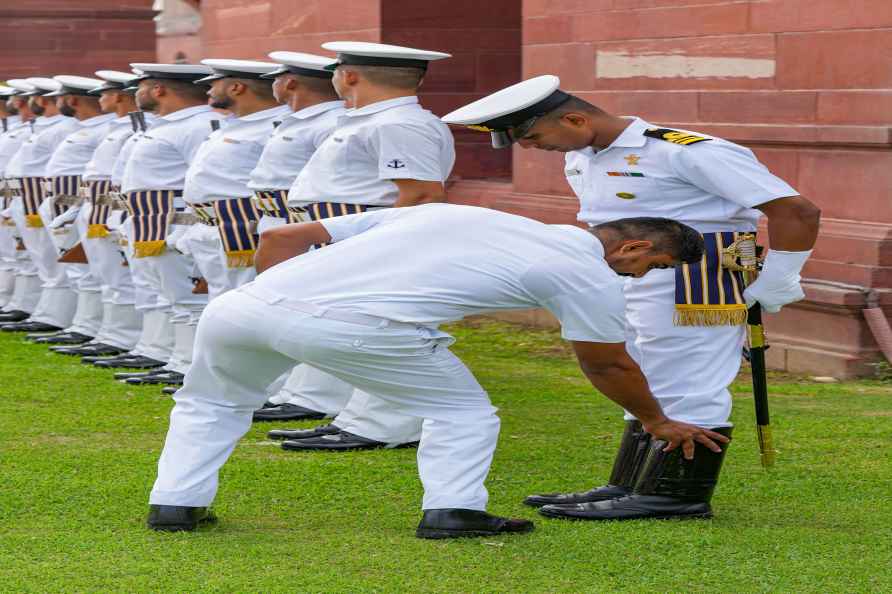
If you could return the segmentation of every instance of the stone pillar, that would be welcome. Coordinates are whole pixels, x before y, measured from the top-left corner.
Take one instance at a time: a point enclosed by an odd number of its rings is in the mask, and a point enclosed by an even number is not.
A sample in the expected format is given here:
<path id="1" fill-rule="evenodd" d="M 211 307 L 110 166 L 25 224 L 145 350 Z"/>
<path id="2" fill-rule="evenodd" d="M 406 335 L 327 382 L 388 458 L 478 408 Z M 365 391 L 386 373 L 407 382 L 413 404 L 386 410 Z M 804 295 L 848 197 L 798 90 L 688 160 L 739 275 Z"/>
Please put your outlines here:
<path id="1" fill-rule="evenodd" d="M 153 20 L 152 0 L 81 0 L 74 2 L 63 0 L 34 0 L 27 2 L 3 2 L 0 6 L 0 74 L 7 78 L 69 74 L 92 76 L 97 69 L 129 70 L 129 62 L 154 62 L 155 48 L 155 26 Z"/>

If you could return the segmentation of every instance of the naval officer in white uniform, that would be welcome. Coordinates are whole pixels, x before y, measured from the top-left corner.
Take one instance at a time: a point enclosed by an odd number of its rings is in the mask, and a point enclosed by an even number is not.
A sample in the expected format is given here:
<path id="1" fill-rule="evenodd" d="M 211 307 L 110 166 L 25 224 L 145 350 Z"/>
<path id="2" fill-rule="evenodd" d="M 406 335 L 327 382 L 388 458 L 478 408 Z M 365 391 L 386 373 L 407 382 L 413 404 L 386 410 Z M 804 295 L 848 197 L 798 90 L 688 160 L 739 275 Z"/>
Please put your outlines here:
<path id="1" fill-rule="evenodd" d="M 273 95 L 271 81 L 260 76 L 279 68 L 277 63 L 224 59 L 208 59 L 201 62 L 214 70 L 212 74 L 194 82 L 210 86 L 208 93 L 211 107 L 228 110 L 233 114 L 200 147 L 186 174 L 184 199 L 201 219 L 211 225 L 192 227 L 190 235 L 200 231 L 206 236 L 198 240 L 191 252 L 208 285 L 209 300 L 254 279 L 253 257 L 256 247 L 256 224 L 259 219 L 248 184 L 252 170 L 256 167 L 266 144 L 278 123 L 291 114 L 290 106 L 279 104 Z"/>
<path id="2" fill-rule="evenodd" d="M 175 233 L 175 225 L 171 224 L 174 214 L 184 210 L 183 190 L 186 172 L 201 145 L 212 131 L 211 122 L 220 116 L 208 106 L 204 88 L 194 85 L 194 81 L 213 72 L 205 65 L 136 63 L 132 67 L 142 72 L 137 81 L 136 101 L 140 109 L 155 112 L 159 117 L 153 127 L 138 138 L 126 163 L 121 188 L 130 209 L 132 234 L 129 239 L 133 252 L 133 259 L 142 259 L 140 270 L 145 269 L 145 279 L 159 295 L 155 310 L 144 312 L 144 324 L 170 329 L 159 337 L 158 349 L 164 361 L 146 362 L 146 366 L 165 365 L 164 373 L 176 382 L 188 366 L 192 340 L 177 340 L 178 336 L 192 336 L 190 321 L 194 312 L 200 312 L 207 302 L 207 295 L 193 293 L 194 264 L 191 258 L 170 247 L 167 240 Z M 187 343 L 189 352 L 176 348 Z M 123 362 L 118 365 L 124 367 L 133 365 Z"/>
<path id="3" fill-rule="evenodd" d="M 15 277 L 13 293 L 0 314 L 0 323 L 17 322 L 27 319 L 34 310 L 41 295 L 41 282 L 36 266 L 24 246 L 21 233 L 21 218 L 17 224 L 15 213 L 21 213 L 23 207 L 20 189 L 16 189 L 18 182 L 7 176 L 7 168 L 22 145 L 33 133 L 33 125 L 36 115 L 30 110 L 30 97 L 39 93 L 35 87 L 23 79 L 10 79 L 6 83 L 17 91 L 9 101 L 18 112 L 20 119 L 20 125 L 11 127 L 3 137 L 2 150 L 0 157 L 0 175 L 4 189 L 4 209 L 2 213 L 2 224 L 8 237 L 14 241 L 14 256 L 7 256 L 6 260 L 15 268 Z"/>
<path id="4" fill-rule="evenodd" d="M 311 220 L 381 208 L 407 206 L 445 200 L 445 184 L 455 161 L 454 140 L 450 131 L 434 115 L 419 104 L 417 93 L 430 63 L 451 56 L 441 52 L 366 42 L 328 42 L 322 48 L 337 53 L 337 61 L 326 68 L 334 71 L 332 82 L 337 93 L 351 109 L 339 116 L 336 129 L 319 147 L 297 177 L 289 192 L 289 206 L 305 209 Z M 274 408 L 258 411 L 257 417 L 269 417 L 281 411 L 288 414 L 295 410 L 309 417 L 340 414 L 333 424 L 311 430 L 273 434 L 277 439 L 286 438 L 281 447 L 291 450 L 335 450 L 392 447 L 417 441 L 421 429 L 417 419 L 401 415 L 385 402 L 312 369 L 304 369 L 303 376 L 293 375 L 282 391 L 289 394 L 287 403 Z"/>
<path id="5" fill-rule="evenodd" d="M 54 98 L 44 96 L 61 88 L 61 83 L 50 78 L 34 77 L 26 80 L 38 90 L 29 100 L 32 112 L 38 116 L 33 122 L 32 133 L 9 162 L 6 173 L 9 184 L 20 201 L 14 201 L 12 213 L 24 244 L 42 282 L 40 298 L 29 320 L 14 324 L 3 324 L 3 331 L 54 332 L 68 326 L 74 316 L 77 300 L 63 266 L 58 261 L 60 254 L 50 235 L 44 219 L 39 210 L 47 195 L 45 180 L 47 165 L 56 149 L 66 137 L 80 126 L 78 120 L 60 113 Z"/>
<path id="6" fill-rule="evenodd" d="M 803 298 L 799 274 L 812 249 L 818 230 L 819 210 L 789 185 L 769 172 L 749 149 L 707 134 L 659 127 L 636 117 L 617 117 L 560 90 L 558 77 L 545 75 L 516 84 L 444 116 L 444 121 L 491 132 L 496 148 L 510 145 L 566 152 L 565 176 L 580 201 L 579 220 L 592 225 L 631 216 L 670 217 L 692 226 L 704 236 L 706 250 L 700 262 L 626 281 L 627 349 L 641 367 L 652 390 L 669 416 L 730 435 L 731 396 L 727 388 L 739 371 L 748 305 L 758 302 L 767 313 Z M 686 463 L 654 442 L 633 414 L 626 413 L 627 424 L 609 483 L 582 493 L 553 493 L 529 497 L 526 503 L 541 507 L 545 516 L 590 520 L 711 516 L 710 499 L 716 486 L 724 454 L 699 456 L 699 462 Z M 721 256 L 755 229 L 761 215 L 767 216 L 770 248 L 757 281 L 745 288 L 740 271 L 734 271 Z"/>
<path id="7" fill-rule="evenodd" d="M 57 106 L 62 114 L 76 119 L 80 126 L 59 144 L 47 165 L 45 178 L 50 193 L 39 209 L 57 249 L 60 254 L 76 246 L 86 235 L 87 220 L 82 216 L 88 213 L 81 206 L 84 200 L 80 192 L 81 178 L 93 153 L 104 137 L 108 125 L 115 115 L 102 112 L 97 98 L 88 92 L 103 83 L 99 79 L 67 75 L 60 75 L 53 78 L 63 86 L 58 90 L 45 96 L 55 97 Z M 63 265 L 71 287 L 77 292 L 77 306 L 71 323 L 64 331 L 40 338 L 34 338 L 35 342 L 63 345 L 75 345 L 87 342 L 98 334 L 102 320 L 101 278 L 93 274 L 87 262 L 70 262 Z"/>
<path id="8" fill-rule="evenodd" d="M 2 124 L 0 131 L 0 202 L 0 321 L 19 321 L 27 317 L 27 312 L 21 312 L 11 315 L 15 307 L 10 308 L 9 303 L 13 298 L 16 282 L 16 277 L 23 261 L 18 250 L 18 235 L 9 210 L 12 197 L 3 174 L 7 164 L 27 136 L 28 122 L 33 116 L 28 109 L 19 109 L 27 101 L 15 97 L 22 92 L 13 86 L 0 86 L 0 116 Z"/>
<path id="9" fill-rule="evenodd" d="M 86 231 L 81 241 L 85 251 L 92 274 L 101 280 L 103 316 L 99 332 L 93 341 L 82 346 L 55 350 L 67 354 L 85 356 L 102 356 L 117 355 L 130 351 L 137 344 L 142 328 L 142 314 L 135 309 L 136 292 L 129 266 L 124 266 L 125 261 L 119 234 L 108 226 L 117 226 L 126 214 L 120 201 L 113 198 L 112 172 L 126 142 L 136 131 L 133 114 L 136 110 L 134 96 L 124 89 L 136 79 L 135 73 L 100 69 L 96 74 L 104 83 L 88 92 L 98 98 L 100 108 L 115 117 L 108 123 L 105 134 L 87 164 L 82 179 L 82 193 L 85 201 L 81 207 Z"/>
<path id="10" fill-rule="evenodd" d="M 464 365 L 447 347 L 455 340 L 437 326 L 483 311 L 545 307 L 561 320 L 564 338 L 573 342 L 582 368 L 595 387 L 639 417 L 649 432 L 692 457 L 695 441 L 715 451 L 725 436 L 666 418 L 637 366 L 626 353 L 622 274 L 644 276 L 649 270 L 700 260 L 704 242 L 694 230 L 667 219 L 631 219 L 595 227 L 591 232 L 572 226 L 554 226 L 490 209 L 444 204 L 425 205 L 371 212 L 276 228 L 265 233 L 257 257 L 258 279 L 211 302 L 199 323 L 195 359 L 176 401 L 150 502 L 149 527 L 159 530 L 190 530 L 209 517 L 206 510 L 217 493 L 218 471 L 250 424 L 253 410 L 263 401 L 263 388 L 297 361 L 325 370 L 424 422 L 417 467 L 425 490 L 418 537 L 446 538 L 530 531 L 532 522 L 496 517 L 485 512 L 488 496 L 484 483 L 498 438 L 499 420 L 487 394 Z M 313 244 L 333 244 L 323 249 L 306 252 Z"/>

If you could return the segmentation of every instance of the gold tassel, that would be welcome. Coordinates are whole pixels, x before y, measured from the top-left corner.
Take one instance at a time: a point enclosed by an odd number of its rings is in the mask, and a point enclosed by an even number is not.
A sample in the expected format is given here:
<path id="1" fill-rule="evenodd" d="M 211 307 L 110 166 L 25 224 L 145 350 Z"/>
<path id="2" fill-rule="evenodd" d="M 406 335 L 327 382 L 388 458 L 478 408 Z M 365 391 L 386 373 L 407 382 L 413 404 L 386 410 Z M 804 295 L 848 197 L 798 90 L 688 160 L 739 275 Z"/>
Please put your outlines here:
<path id="1" fill-rule="evenodd" d="M 44 226 L 43 222 L 39 214 L 29 214 L 25 215 L 26 223 L 26 227 L 33 228 L 39 228 Z"/>
<path id="2" fill-rule="evenodd" d="M 109 231 L 105 224 L 91 224 L 88 225 L 87 234 L 86 233 L 87 238 L 100 238 L 105 237 L 109 235 Z"/>
<path id="3" fill-rule="evenodd" d="M 227 263 L 227 267 L 232 268 L 245 268 L 254 266 L 254 258 L 255 250 L 242 250 L 240 251 L 226 252 Z"/>
<path id="4" fill-rule="evenodd" d="M 159 240 L 155 241 L 146 241 L 134 242 L 134 256 L 137 258 L 152 257 L 160 256 L 165 250 L 167 245 L 165 240 Z"/>
<path id="5" fill-rule="evenodd" d="M 729 325 L 733 326 L 745 324 L 747 317 L 747 307 L 743 304 L 720 306 L 703 306 L 677 305 L 673 323 L 678 326 L 718 326 Z"/>

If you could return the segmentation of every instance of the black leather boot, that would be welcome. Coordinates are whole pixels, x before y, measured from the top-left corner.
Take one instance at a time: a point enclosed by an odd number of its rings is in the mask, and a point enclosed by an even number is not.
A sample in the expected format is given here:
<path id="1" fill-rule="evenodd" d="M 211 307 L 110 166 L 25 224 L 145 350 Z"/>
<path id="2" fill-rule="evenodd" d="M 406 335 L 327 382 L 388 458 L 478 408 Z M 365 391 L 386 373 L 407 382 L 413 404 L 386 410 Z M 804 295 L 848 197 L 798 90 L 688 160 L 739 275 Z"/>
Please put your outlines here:
<path id="1" fill-rule="evenodd" d="M 627 421 L 610 477 L 606 485 L 596 487 L 588 491 L 572 493 L 548 493 L 528 496 L 524 501 L 525 504 L 536 507 L 553 504 L 567 504 L 582 503 L 607 500 L 624 496 L 631 493 L 643 461 L 647 453 L 647 447 L 650 442 L 650 435 L 644 431 L 639 421 Z"/>
<path id="2" fill-rule="evenodd" d="M 484 511 L 461 509 L 432 509 L 423 511 L 423 516 L 416 530 L 416 537 L 430 539 L 438 539 L 493 536 L 509 533 L 520 533 L 531 532 L 534 528 L 533 522 L 523 519 L 506 518 L 492 515 Z"/>
<path id="3" fill-rule="evenodd" d="M 151 505 L 146 525 L 152 530 L 174 532 L 195 530 L 199 524 L 216 522 L 216 517 L 205 507 L 195 507 L 164 505 Z"/>
<path id="4" fill-rule="evenodd" d="M 652 440 L 639 476 L 631 495 L 606 501 L 558 505 L 548 505 L 541 508 L 540 513 L 548 517 L 587 520 L 670 519 L 701 518 L 712 518 L 710 501 L 715 488 L 728 444 L 719 444 L 722 448 L 722 453 L 715 453 L 699 443 L 695 443 L 694 459 L 686 460 L 680 447 L 668 453 L 661 451 L 666 445 L 666 441 Z M 712 430 L 731 438 L 731 428 L 718 428 Z"/>

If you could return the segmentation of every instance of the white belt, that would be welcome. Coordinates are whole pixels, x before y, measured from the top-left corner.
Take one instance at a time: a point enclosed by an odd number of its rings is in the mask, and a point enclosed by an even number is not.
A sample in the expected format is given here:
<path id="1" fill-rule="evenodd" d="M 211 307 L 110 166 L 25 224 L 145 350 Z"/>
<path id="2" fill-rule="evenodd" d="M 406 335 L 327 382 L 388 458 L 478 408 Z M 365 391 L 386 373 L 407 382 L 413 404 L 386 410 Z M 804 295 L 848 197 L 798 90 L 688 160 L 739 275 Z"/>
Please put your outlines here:
<path id="1" fill-rule="evenodd" d="M 270 305 L 277 305 L 314 316 L 312 317 L 331 319 L 339 321 L 378 328 L 403 326 L 417 328 L 416 324 L 404 323 L 369 315 L 338 310 L 265 292 L 249 284 L 236 289 Z"/>

